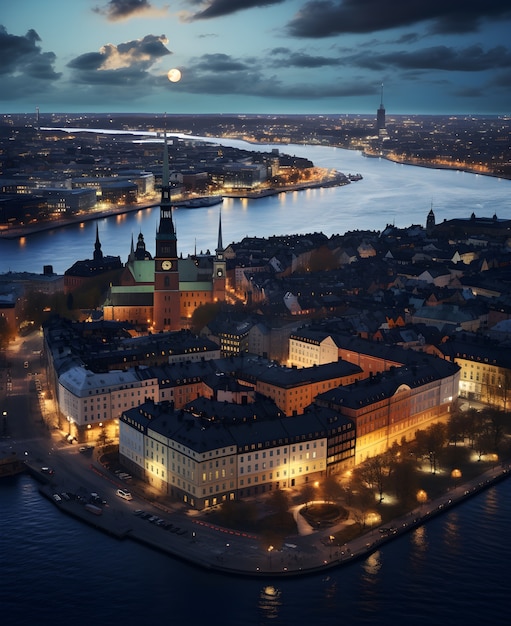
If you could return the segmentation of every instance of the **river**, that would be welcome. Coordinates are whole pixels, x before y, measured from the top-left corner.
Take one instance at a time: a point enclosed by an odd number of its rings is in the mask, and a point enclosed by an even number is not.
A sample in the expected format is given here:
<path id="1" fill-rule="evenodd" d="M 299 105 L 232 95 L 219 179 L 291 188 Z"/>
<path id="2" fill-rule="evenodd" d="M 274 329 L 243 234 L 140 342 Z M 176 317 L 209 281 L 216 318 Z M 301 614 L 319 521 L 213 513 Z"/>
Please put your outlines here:
<path id="1" fill-rule="evenodd" d="M 267 236 L 313 232 L 322 232 L 329 236 L 352 230 L 383 230 L 388 223 L 403 227 L 413 224 L 425 225 L 427 213 L 433 207 L 437 222 L 457 217 L 496 215 L 501 218 L 511 218 L 511 181 L 463 172 L 423 168 L 395 163 L 379 158 L 366 158 L 359 152 L 322 146 L 288 145 L 262 145 L 253 149 L 268 151 L 276 147 L 286 153 L 308 158 L 318 166 L 336 169 L 345 173 L 361 173 L 364 179 L 341 187 L 313 189 L 250 200 L 226 198 L 221 209 L 224 245 L 239 241 L 246 236 Z M 28 271 L 41 273 L 44 265 L 52 265 L 55 272 L 62 273 L 77 260 L 92 258 L 97 222 L 103 254 L 119 256 L 123 262 L 127 262 L 132 236 L 136 242 L 139 232 L 143 233 L 148 251 L 154 253 L 154 236 L 158 223 L 159 209 L 153 208 L 56 229 L 17 240 L 0 240 L 0 271 Z M 198 209 L 175 209 L 174 217 L 178 239 L 178 252 L 184 255 L 216 248 L 220 208 L 215 207 Z M 221 139 L 218 143 L 247 148 L 245 141 Z"/>
<path id="2" fill-rule="evenodd" d="M 446 623 L 451 626 L 504 625 L 508 620 L 508 582 L 511 547 L 508 538 L 511 521 L 511 480 L 506 480 L 384 547 L 366 559 L 324 574 L 285 580 L 248 579 L 218 574 L 196 568 L 132 542 L 113 539 L 63 514 L 39 494 L 36 483 L 28 475 L 0 481 L 0 578 L 0 604 L 3 623 L 11 625 L 63 626 L 69 624 L 120 624 L 128 626 L 152 623 L 200 625 L 213 621 L 224 626 L 331 626 L 336 623 L 351 626 L 428 626 Z M 271 597 L 264 592 L 267 585 L 274 585 L 277 593 Z"/>

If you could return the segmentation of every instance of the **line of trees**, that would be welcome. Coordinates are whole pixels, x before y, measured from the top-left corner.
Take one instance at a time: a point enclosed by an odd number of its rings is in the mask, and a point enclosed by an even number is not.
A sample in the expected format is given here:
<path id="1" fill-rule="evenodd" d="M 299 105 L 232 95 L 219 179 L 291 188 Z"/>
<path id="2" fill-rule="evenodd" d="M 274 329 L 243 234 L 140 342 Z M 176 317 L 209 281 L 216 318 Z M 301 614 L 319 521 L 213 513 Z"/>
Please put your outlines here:
<path id="1" fill-rule="evenodd" d="M 417 493 L 424 478 L 425 466 L 431 475 L 442 473 L 441 485 L 447 488 L 451 483 L 451 471 L 462 463 L 468 463 L 473 452 L 480 462 L 484 456 L 491 461 L 511 455 L 511 424 L 509 414 L 494 408 L 461 410 L 454 406 L 449 423 L 437 423 L 424 430 L 417 430 L 413 441 L 395 442 L 384 454 L 367 459 L 353 470 L 349 479 L 340 481 L 334 476 L 327 476 L 316 490 L 309 482 L 301 488 L 301 499 L 305 506 L 314 499 L 321 498 L 327 502 L 341 502 L 349 507 L 353 518 L 364 528 L 368 513 L 384 500 L 386 494 L 397 502 L 402 509 L 412 509 L 417 503 Z"/>

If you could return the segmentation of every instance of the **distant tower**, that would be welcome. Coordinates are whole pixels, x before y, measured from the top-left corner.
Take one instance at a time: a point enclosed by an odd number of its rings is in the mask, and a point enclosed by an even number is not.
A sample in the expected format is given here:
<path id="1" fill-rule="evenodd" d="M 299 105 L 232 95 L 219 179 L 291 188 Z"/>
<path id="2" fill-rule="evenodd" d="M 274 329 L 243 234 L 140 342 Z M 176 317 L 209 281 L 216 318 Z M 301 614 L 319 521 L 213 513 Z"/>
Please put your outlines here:
<path id="1" fill-rule="evenodd" d="M 154 288 L 153 311 L 153 322 L 155 330 L 160 331 L 177 330 L 181 329 L 179 279 L 177 249 L 177 238 L 173 222 L 169 177 L 169 162 L 167 141 L 165 132 L 164 139 L 164 147 L 162 181 L 159 224 L 156 235 L 156 251 L 154 259 Z"/>
<path id="2" fill-rule="evenodd" d="M 225 300 L 226 276 L 226 266 L 222 237 L 221 211 L 219 217 L 218 237 L 218 241 L 213 264 L 213 301 L 221 301 Z"/>
<path id="3" fill-rule="evenodd" d="M 431 235 L 433 232 L 436 224 L 435 217 L 432 207 L 431 208 L 429 213 L 428 213 L 426 225 L 426 231 L 427 235 Z"/>
<path id="4" fill-rule="evenodd" d="M 377 116 L 376 127 L 378 132 L 385 130 L 386 126 L 386 120 L 385 118 L 386 114 L 385 109 L 383 103 L 383 82 L 381 88 L 381 100 L 380 105 L 377 111 Z"/>
<path id="5" fill-rule="evenodd" d="M 39 107 L 36 107 L 36 128 L 39 133 L 40 130 L 40 114 Z"/>

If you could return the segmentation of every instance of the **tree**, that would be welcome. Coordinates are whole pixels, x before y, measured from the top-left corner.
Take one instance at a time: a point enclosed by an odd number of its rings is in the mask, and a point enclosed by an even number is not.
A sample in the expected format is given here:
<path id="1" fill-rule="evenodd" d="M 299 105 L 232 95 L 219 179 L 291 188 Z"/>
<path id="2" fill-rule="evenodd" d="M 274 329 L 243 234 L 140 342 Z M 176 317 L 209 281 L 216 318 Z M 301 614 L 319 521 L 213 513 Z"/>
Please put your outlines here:
<path id="1" fill-rule="evenodd" d="M 466 422 L 464 414 L 460 409 L 456 409 L 452 412 L 447 425 L 447 434 L 448 440 L 456 446 L 458 442 L 463 440 L 463 437 L 465 433 L 465 424 Z"/>
<path id="2" fill-rule="evenodd" d="M 97 439 L 97 443 L 99 447 L 103 447 L 106 446 L 107 440 L 107 435 L 106 428 L 103 424 L 100 429 L 100 432 Z"/>
<path id="3" fill-rule="evenodd" d="M 490 433 L 486 432 L 476 436 L 474 443 L 474 449 L 478 455 L 478 461 L 481 461 L 481 457 L 486 454 L 490 452 L 492 448 L 493 439 Z"/>
<path id="4" fill-rule="evenodd" d="M 311 483 L 305 483 L 300 490 L 300 496 L 307 510 L 309 502 L 314 501 L 315 489 Z"/>
<path id="5" fill-rule="evenodd" d="M 278 490 L 273 491 L 269 499 L 269 503 L 272 508 L 278 513 L 283 513 L 288 511 L 289 507 L 289 498 L 288 493 L 280 489 L 276 489 Z"/>
<path id="6" fill-rule="evenodd" d="M 488 433 L 493 438 L 493 447 L 495 451 L 498 451 L 505 436 L 505 427 L 507 423 L 506 414 L 502 411 L 498 409 L 488 409 L 486 414 Z"/>
<path id="7" fill-rule="evenodd" d="M 377 491 L 379 495 L 379 501 L 382 502 L 384 489 L 388 475 L 388 467 L 385 459 L 383 455 L 372 457 L 360 466 L 358 473 L 361 479 L 366 483 L 368 487 Z"/>
<path id="8" fill-rule="evenodd" d="M 334 502 L 343 496 L 343 491 L 342 487 L 339 483 L 335 476 L 331 475 L 327 475 L 323 481 L 322 486 L 322 491 L 323 497 L 326 502 Z"/>
<path id="9" fill-rule="evenodd" d="M 217 316 L 222 307 L 220 302 L 215 303 L 206 303 L 198 307 L 193 311 L 191 319 L 191 328 L 193 332 L 197 334 Z"/>

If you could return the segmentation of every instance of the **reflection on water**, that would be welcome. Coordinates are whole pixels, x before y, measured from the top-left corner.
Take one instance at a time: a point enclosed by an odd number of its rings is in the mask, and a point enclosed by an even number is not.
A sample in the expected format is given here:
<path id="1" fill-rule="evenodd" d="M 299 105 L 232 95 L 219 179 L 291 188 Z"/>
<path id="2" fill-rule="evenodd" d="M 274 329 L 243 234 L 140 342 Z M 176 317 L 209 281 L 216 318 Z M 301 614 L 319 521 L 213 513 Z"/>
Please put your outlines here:
<path id="1" fill-rule="evenodd" d="M 413 531 L 412 536 L 412 541 L 413 545 L 417 548 L 416 553 L 418 554 L 426 552 L 428 548 L 428 541 L 426 524 L 418 527 Z"/>
<path id="2" fill-rule="evenodd" d="M 373 577 L 377 575 L 382 567 L 381 556 L 380 551 L 376 551 L 369 556 L 364 562 L 363 566 L 365 573 Z M 365 580 L 371 580 L 368 576 Z"/>
<path id="3" fill-rule="evenodd" d="M 495 490 L 488 490 L 485 494 L 484 504 L 485 506 L 485 514 L 490 515 L 497 515 L 499 512 L 499 507 L 500 505 L 498 492 Z"/>
<path id="4" fill-rule="evenodd" d="M 443 539 L 447 551 L 454 556 L 462 553 L 463 549 L 460 539 L 461 530 L 459 522 L 459 516 L 456 511 L 452 511 L 448 517 L 445 526 L 445 530 Z"/>
<path id="5" fill-rule="evenodd" d="M 281 591 L 273 585 L 267 585 L 261 590 L 259 600 L 259 609 L 263 617 L 270 619 L 276 619 L 279 614 L 279 610 L 282 605 L 281 595 Z"/>

